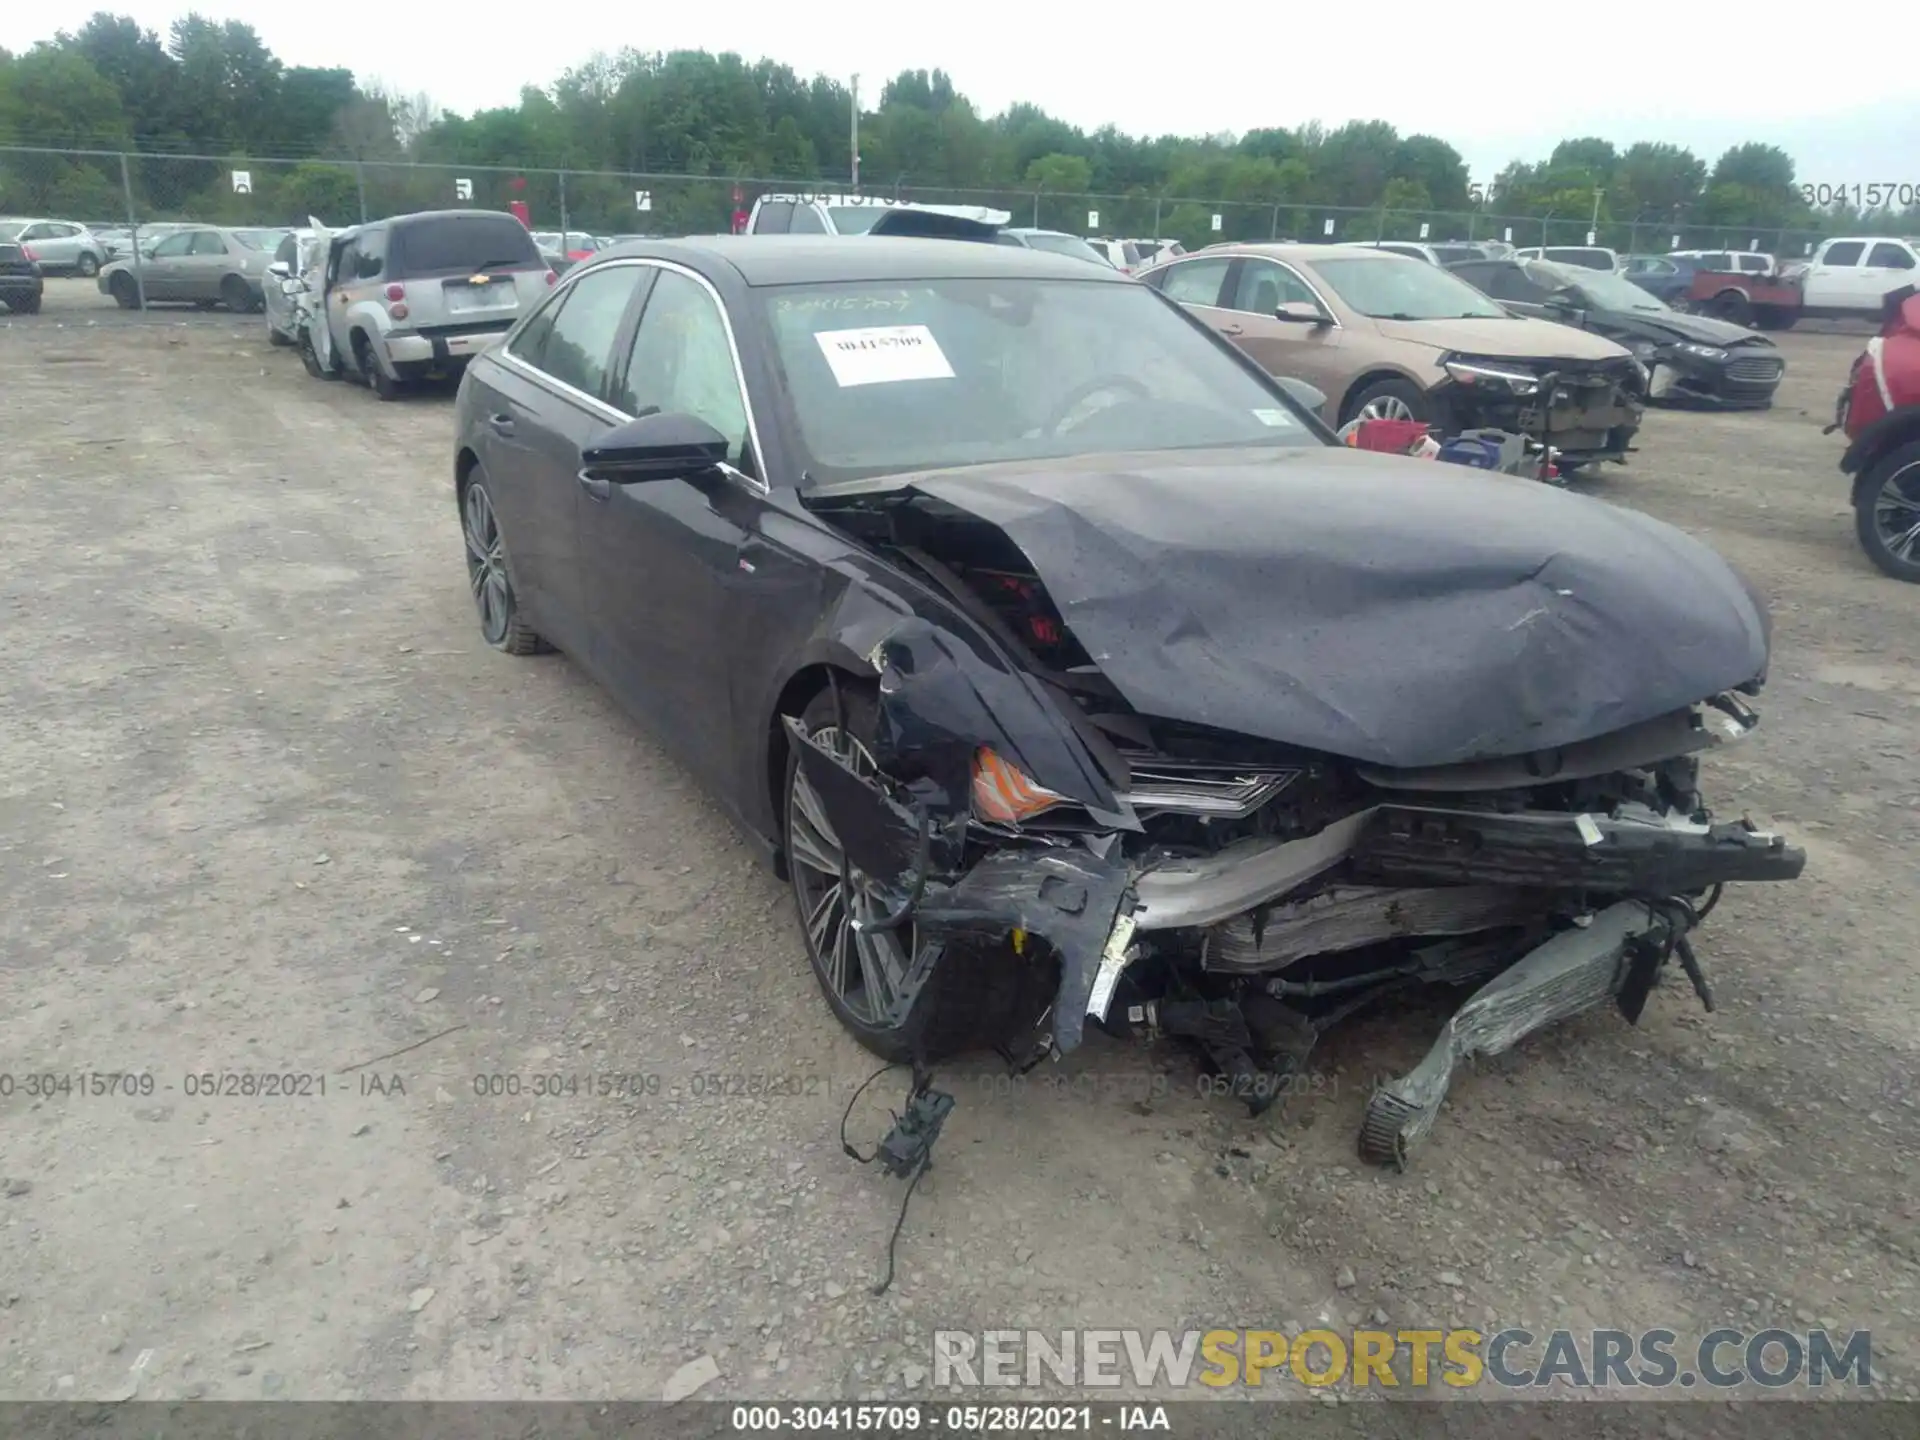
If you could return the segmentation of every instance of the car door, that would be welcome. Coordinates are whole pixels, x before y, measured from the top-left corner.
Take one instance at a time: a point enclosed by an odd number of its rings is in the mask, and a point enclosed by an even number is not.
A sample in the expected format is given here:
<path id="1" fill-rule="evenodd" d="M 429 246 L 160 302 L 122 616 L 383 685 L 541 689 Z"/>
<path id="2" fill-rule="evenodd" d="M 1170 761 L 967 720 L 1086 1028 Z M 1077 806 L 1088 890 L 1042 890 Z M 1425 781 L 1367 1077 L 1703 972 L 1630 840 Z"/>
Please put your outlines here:
<path id="1" fill-rule="evenodd" d="M 335 357 L 343 364 L 349 363 L 353 354 L 350 338 L 350 309 L 355 299 L 366 292 L 366 279 L 361 273 L 365 267 L 366 251 L 363 247 L 372 232 L 362 232 L 349 238 L 329 263 L 327 288 L 324 295 L 325 327 L 328 337 L 328 356 L 322 358 L 330 365 Z"/>
<path id="2" fill-rule="evenodd" d="M 625 414 L 686 413 L 705 420 L 729 439 L 729 469 L 693 479 L 658 480 L 622 486 L 584 486 L 579 518 L 583 582 L 590 596 L 594 667 L 633 711 L 648 718 L 693 769 L 723 786 L 732 780 L 730 737 L 736 727 L 727 638 L 752 502 L 765 491 L 749 441 L 748 411 L 731 330 L 718 292 L 690 271 L 660 263 L 610 390 L 613 408 Z"/>
<path id="3" fill-rule="evenodd" d="M 1858 306 L 1865 287 L 1861 280 L 1861 261 L 1865 258 L 1866 244 L 1858 240 L 1834 240 L 1823 246 L 1808 269 L 1803 284 L 1803 297 L 1807 305 L 1818 307 L 1851 308 Z"/>
<path id="4" fill-rule="evenodd" d="M 148 299 L 170 301 L 191 298 L 185 288 L 185 279 L 182 268 L 187 262 L 193 232 L 185 231 L 168 235 L 159 240 L 142 262 L 141 273 Z"/>
<path id="5" fill-rule="evenodd" d="M 1874 241 L 1862 262 L 1864 296 L 1876 307 L 1887 292 L 1914 283 L 1915 255 L 1909 247 L 1899 241 Z"/>
<path id="6" fill-rule="evenodd" d="M 269 266 L 284 267 L 278 275 L 271 270 L 263 277 L 262 300 L 269 327 L 282 334 L 290 333 L 292 297 L 288 288 L 296 282 L 300 269 L 299 260 L 300 240 L 291 232 L 279 242 Z"/>
<path id="7" fill-rule="evenodd" d="M 180 285 L 183 298 L 208 303 L 218 298 L 219 283 L 225 272 L 227 251 L 224 239 L 219 232 L 208 229 L 197 229 L 186 233 L 188 243 L 186 251 L 179 261 Z"/>
<path id="8" fill-rule="evenodd" d="M 587 271 L 566 283 L 518 329 L 498 352 L 501 362 L 472 370 L 481 425 L 473 436 L 513 558 L 515 578 L 545 634 L 613 686 L 612 677 L 594 661 L 595 609 L 602 601 L 587 582 L 580 548 L 581 510 L 585 495 L 580 452 L 625 417 L 607 403 L 608 379 L 617 354 L 616 343 L 650 271 L 634 264 L 615 264 Z"/>
<path id="9" fill-rule="evenodd" d="M 1233 262 L 1223 306 L 1226 319 L 1220 329 L 1269 373 L 1303 379 L 1333 398 L 1342 394 L 1351 378 L 1339 343 L 1339 327 L 1275 318 L 1282 304 L 1306 304 L 1323 315 L 1329 314 L 1308 282 L 1293 268 L 1266 257 L 1244 256 Z"/>

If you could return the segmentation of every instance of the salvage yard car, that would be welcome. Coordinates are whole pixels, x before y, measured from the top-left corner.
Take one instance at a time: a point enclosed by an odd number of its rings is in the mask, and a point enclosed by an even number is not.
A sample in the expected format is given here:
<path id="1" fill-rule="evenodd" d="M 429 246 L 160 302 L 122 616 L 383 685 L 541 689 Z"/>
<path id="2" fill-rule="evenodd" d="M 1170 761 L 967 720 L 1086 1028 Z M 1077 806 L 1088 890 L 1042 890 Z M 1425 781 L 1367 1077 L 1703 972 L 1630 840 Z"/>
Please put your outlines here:
<path id="1" fill-rule="evenodd" d="M 992 1048 L 1037 1059 L 1075 1050 L 1091 1024 L 1125 1037 L 1181 1036 L 1257 1110 L 1271 1103 L 1324 1028 L 1384 993 L 1429 981 L 1475 987 L 1419 1067 L 1374 1096 L 1361 1149 L 1397 1164 L 1433 1123 L 1455 1062 L 1602 1003 L 1636 1018 L 1670 958 L 1708 995 L 1689 934 L 1728 883 L 1797 877 L 1803 853 L 1746 821 L 1716 818 L 1700 785 L 1700 756 L 1751 731 L 1771 638 L 1764 601 L 1704 543 L 1646 516 L 1532 482 L 1349 449 L 1260 368 L 1178 307 L 1107 268 L 999 244 L 731 236 L 626 245 L 579 267 L 464 376 L 456 408 L 453 493 L 483 639 L 515 656 L 557 645 L 599 680 L 713 790 L 791 885 L 801 938 L 829 1008 L 861 1044 L 894 1061 Z"/>
<path id="2" fill-rule="evenodd" d="M 1474 428 L 1497 429 L 1553 444 L 1563 473 L 1586 462 L 1623 460 L 1640 425 L 1646 372 L 1625 348 L 1605 338 L 1537 319 L 1518 318 L 1443 268 L 1368 245 L 1220 245 L 1147 271 L 1137 278 L 1182 303 L 1274 374 L 1297 375 L 1329 396 L 1322 417 L 1335 428 L 1360 418 L 1425 421 L 1445 433 Z"/>
<path id="3" fill-rule="evenodd" d="M 384 400 L 397 399 L 413 381 L 458 375 L 472 357 L 497 341 L 557 280 L 525 226 L 510 213 L 476 210 L 419 212 L 353 228 L 327 236 L 317 274 L 308 281 L 307 310 L 318 321 L 299 326 L 298 344 L 309 373 L 329 379 L 352 374 Z"/>
<path id="4" fill-rule="evenodd" d="M 0 242 L 0 301 L 11 314 L 35 314 L 41 309 L 44 290 L 43 276 L 40 267 L 23 246 L 12 242 Z"/>
<path id="5" fill-rule="evenodd" d="M 0 241 L 17 243 L 28 249 L 45 273 L 75 274 L 84 278 L 95 276 L 106 259 L 106 248 L 85 226 L 77 222 L 46 218 L 0 217 Z"/>
<path id="6" fill-rule="evenodd" d="M 1762 334 L 1717 318 L 1677 312 L 1627 277 L 1540 260 L 1466 261 L 1448 268 L 1514 313 L 1573 325 L 1626 346 L 1649 371 L 1648 397 L 1655 400 L 1683 400 L 1732 408 L 1768 408 L 1785 373 L 1785 363 L 1774 343 Z"/>
<path id="7" fill-rule="evenodd" d="M 148 247 L 143 233 L 141 261 L 129 258 L 112 261 L 99 272 L 96 284 L 100 291 L 111 296 L 122 309 L 140 308 L 143 290 L 146 302 L 192 302 L 205 309 L 220 304 L 237 313 L 257 311 L 262 307 L 267 268 L 286 230 L 281 229 L 193 227 L 170 232 Z"/>

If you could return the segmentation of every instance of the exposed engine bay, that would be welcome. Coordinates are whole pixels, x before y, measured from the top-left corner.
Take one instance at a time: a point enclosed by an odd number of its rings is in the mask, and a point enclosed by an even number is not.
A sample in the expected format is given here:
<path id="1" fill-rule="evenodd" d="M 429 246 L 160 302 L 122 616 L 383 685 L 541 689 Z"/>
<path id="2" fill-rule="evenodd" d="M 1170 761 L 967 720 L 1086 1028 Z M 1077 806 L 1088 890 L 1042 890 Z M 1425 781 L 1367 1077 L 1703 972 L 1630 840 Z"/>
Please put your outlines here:
<path id="1" fill-rule="evenodd" d="M 1553 372 L 1521 391 L 1486 383 L 1471 385 L 1449 382 L 1433 393 L 1439 426 L 1445 433 L 1476 428 L 1489 428 L 1524 434 L 1550 445 L 1570 463 L 1623 462 L 1643 417 L 1649 377 L 1639 363 L 1631 358 L 1601 363 L 1556 362 Z"/>
<path id="2" fill-rule="evenodd" d="M 1364 1159 L 1399 1166 L 1432 1127 L 1458 1061 L 1503 1051 L 1543 1026 L 1611 1001 L 1636 1022 L 1660 974 L 1673 966 L 1710 1010 L 1713 998 L 1690 937 L 1729 883 L 1797 878 L 1805 853 L 1745 820 L 1717 820 L 1699 785 L 1702 755 L 1747 736 L 1759 719 L 1742 696 L 1759 690 L 1765 654 L 1742 680 L 1583 736 L 1519 751 L 1490 738 L 1479 755 L 1458 753 L 1488 726 L 1463 713 L 1460 745 L 1412 726 L 1370 730 L 1374 756 L 1338 753 L 1193 718 L 1213 704 L 1203 695 L 1179 719 L 1142 710 L 1115 679 L 1136 675 L 1086 597 L 1102 580 L 1077 573 L 1063 592 L 1025 552 L 1044 545 L 982 515 L 912 492 L 817 505 L 836 526 L 951 601 L 1005 649 L 1018 673 L 990 665 L 924 618 L 902 619 L 867 656 L 878 678 L 877 772 L 860 773 L 789 715 L 789 744 L 874 907 L 854 928 L 910 930 L 918 984 L 940 963 L 969 963 L 986 948 L 1019 965 L 1048 967 L 1051 1002 L 1030 1015 L 1031 1034 L 984 1037 L 1038 1061 L 1079 1047 L 1089 1024 L 1124 1040 L 1182 1039 L 1257 1115 L 1283 1097 L 1328 1028 L 1395 991 L 1434 984 L 1470 990 L 1420 1065 L 1372 1095 L 1359 1144 Z M 1040 741 L 995 725 L 1005 687 L 1033 687 L 1098 776 L 1070 787 Z M 1270 663 L 1263 681 L 1313 725 L 1325 706 Z M 1192 616 L 1155 611 L 1136 644 L 1180 647 Z M 1536 564 L 1500 602 L 1518 605 L 1509 635 L 1536 621 L 1527 598 L 1549 566 Z M 1552 595 L 1585 596 L 1602 577 L 1569 571 Z M 1753 658 L 1730 640 L 1729 678 Z M 1214 651 L 1188 649 L 1188 664 L 1213 665 Z M 1512 642 L 1524 664 L 1532 638 Z"/>

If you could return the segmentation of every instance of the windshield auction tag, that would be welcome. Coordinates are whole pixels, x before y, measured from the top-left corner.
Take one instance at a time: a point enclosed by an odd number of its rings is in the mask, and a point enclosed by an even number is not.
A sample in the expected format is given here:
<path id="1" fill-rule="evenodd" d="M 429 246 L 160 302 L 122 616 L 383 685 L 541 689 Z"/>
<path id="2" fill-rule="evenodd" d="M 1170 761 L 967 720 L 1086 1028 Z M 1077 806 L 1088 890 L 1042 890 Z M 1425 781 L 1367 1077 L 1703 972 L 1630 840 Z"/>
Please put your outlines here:
<path id="1" fill-rule="evenodd" d="M 1252 412 L 1255 419 L 1268 427 L 1289 427 L 1293 422 L 1284 410 L 1270 408 L 1256 408 Z"/>
<path id="2" fill-rule="evenodd" d="M 841 388 L 924 379 L 954 378 L 954 371 L 928 327 L 924 325 L 904 325 L 815 332 L 815 338 Z"/>

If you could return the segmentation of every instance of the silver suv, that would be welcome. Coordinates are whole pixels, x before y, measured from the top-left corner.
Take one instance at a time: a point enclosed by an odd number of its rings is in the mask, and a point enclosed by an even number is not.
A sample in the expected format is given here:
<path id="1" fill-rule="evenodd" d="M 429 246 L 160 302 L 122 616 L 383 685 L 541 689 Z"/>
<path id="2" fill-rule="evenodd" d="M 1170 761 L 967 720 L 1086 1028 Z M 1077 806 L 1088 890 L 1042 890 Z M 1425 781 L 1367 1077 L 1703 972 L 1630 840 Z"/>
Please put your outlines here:
<path id="1" fill-rule="evenodd" d="M 82 224 L 64 220 L 24 217 L 0 218 L 0 242 L 16 243 L 24 247 L 46 273 L 76 274 L 90 278 L 96 275 L 107 258 L 107 248 Z"/>
<path id="2" fill-rule="evenodd" d="M 396 398 L 411 381 L 457 376 L 472 357 L 496 342 L 557 278 L 526 228 L 510 213 L 479 210 L 420 212 L 352 228 L 327 237 L 324 263 L 308 308 L 325 319 L 304 328 L 300 343 L 313 349 L 308 368 L 331 379 L 352 374 L 385 400 Z"/>

